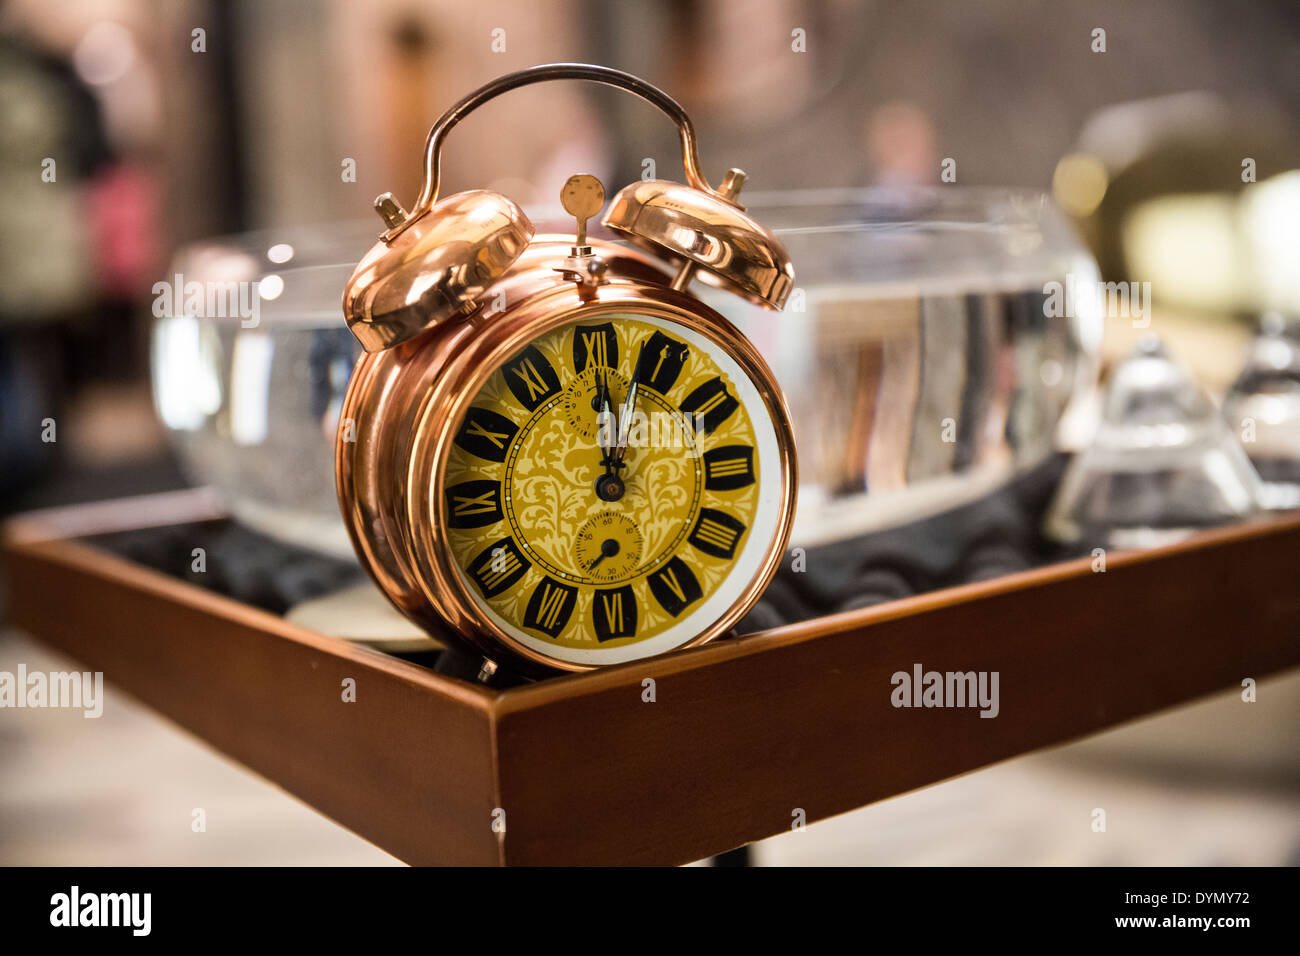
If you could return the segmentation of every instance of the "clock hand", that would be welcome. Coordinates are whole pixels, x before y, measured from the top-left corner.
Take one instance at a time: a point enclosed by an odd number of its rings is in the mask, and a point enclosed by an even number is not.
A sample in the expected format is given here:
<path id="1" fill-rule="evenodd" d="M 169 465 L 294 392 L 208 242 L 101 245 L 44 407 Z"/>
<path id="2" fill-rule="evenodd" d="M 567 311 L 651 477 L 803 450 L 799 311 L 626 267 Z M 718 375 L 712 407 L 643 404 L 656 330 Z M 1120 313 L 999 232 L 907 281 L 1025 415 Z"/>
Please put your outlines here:
<path id="1" fill-rule="evenodd" d="M 642 341 L 635 363 L 627 394 L 619 412 L 617 441 L 613 448 L 606 448 L 603 463 L 605 467 L 605 473 L 597 478 L 595 488 L 598 497 L 603 500 L 613 502 L 621 499 L 625 493 L 626 485 L 618 472 L 625 466 L 624 459 L 626 454 L 632 416 L 634 412 L 639 383 L 639 376 L 641 365 L 641 354 L 645 346 Z M 607 385 L 605 391 L 607 398 L 608 392 Z"/>
<path id="2" fill-rule="evenodd" d="M 611 502 L 619 500 L 624 492 L 624 485 L 617 473 L 623 464 L 614 460 L 612 411 L 608 383 L 608 370 L 599 365 L 600 377 L 598 396 L 599 411 L 597 429 L 597 440 L 601 448 L 604 473 L 598 476 L 595 483 L 596 494 L 602 500 Z"/>
<path id="3" fill-rule="evenodd" d="M 626 454 L 631 422 L 634 413 L 639 384 L 642 354 L 644 347 L 644 340 L 639 348 L 627 394 L 619 413 L 619 423 L 617 445 L 612 456 L 616 467 L 621 465 Z"/>
<path id="4" fill-rule="evenodd" d="M 602 542 L 600 555 L 595 558 L 588 566 L 588 570 L 593 570 L 607 557 L 613 556 L 619 552 L 620 548 L 618 542 L 613 539 L 607 539 Z"/>
<path id="5" fill-rule="evenodd" d="M 608 384 L 608 371 L 600 366 L 600 378 L 598 390 L 598 401 L 599 407 L 597 432 L 604 458 L 602 462 L 607 469 L 607 474 L 613 474 L 609 464 L 609 457 L 613 446 L 612 421 L 612 409 Z"/>

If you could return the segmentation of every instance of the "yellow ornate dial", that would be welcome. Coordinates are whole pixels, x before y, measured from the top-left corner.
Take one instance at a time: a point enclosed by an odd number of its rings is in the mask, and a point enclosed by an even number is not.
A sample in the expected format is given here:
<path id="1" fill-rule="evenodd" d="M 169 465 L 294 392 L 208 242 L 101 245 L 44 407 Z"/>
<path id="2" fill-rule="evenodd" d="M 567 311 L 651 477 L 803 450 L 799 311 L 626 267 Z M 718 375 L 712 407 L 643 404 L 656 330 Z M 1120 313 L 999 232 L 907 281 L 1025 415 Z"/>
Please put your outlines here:
<path id="1" fill-rule="evenodd" d="M 683 644 L 729 610 L 751 579 L 775 532 L 780 488 L 764 493 L 763 476 L 780 474 L 774 426 L 753 384 L 721 344 L 666 317 L 641 313 L 601 315 L 545 332 L 492 373 L 459 422 L 443 475 L 447 541 L 470 594 L 498 625 L 517 640 L 546 654 L 584 664 L 636 659 Z"/>

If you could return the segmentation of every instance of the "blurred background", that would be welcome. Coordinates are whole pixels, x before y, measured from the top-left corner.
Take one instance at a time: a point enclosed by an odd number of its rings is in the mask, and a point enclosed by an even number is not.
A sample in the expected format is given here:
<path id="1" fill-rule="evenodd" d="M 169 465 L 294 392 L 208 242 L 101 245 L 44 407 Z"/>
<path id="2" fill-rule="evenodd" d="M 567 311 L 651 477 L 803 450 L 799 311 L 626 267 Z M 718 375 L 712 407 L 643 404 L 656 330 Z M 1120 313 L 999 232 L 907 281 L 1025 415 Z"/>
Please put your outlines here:
<path id="1" fill-rule="evenodd" d="M 409 205 L 419 190 L 423 137 L 449 104 L 495 76 L 544 61 L 592 61 L 629 71 L 672 93 L 696 120 L 705 170 L 715 183 L 731 164 L 748 172 L 751 209 L 789 242 L 820 338 L 807 349 L 808 328 L 727 310 L 778 363 L 796 413 L 825 399 L 800 390 L 818 368 L 856 395 L 876 353 L 864 348 L 843 368 L 834 320 L 843 284 L 904 284 L 908 310 L 936 313 L 948 300 L 924 284 L 959 272 L 973 283 L 951 298 L 973 329 L 997 309 L 997 329 L 1027 328 L 1006 361 L 1031 357 L 1034 388 L 1002 386 L 1012 374 L 996 348 L 982 374 L 993 390 L 953 459 L 912 439 L 894 467 L 883 433 L 848 472 L 809 443 L 809 497 L 910 490 L 920 479 L 988 472 L 979 494 L 1087 442 L 1088 428 L 1070 435 L 1066 403 L 1096 410 L 1091 385 L 1135 345 L 1144 328 L 1125 317 L 1081 315 L 1059 336 L 1018 315 L 1042 314 L 1043 279 L 1151 282 L 1156 332 L 1216 403 L 1240 377 L 1261 314 L 1276 315 L 1270 334 L 1289 341 L 1300 305 L 1300 7 L 1288 0 L 1232 5 L 1202 0 L 1076 3 L 940 0 L 903 4 L 841 0 L 539 0 L 532 2 L 421 0 L 61 0 L 3 0 L 0 20 L 0 514 L 206 484 L 226 485 L 227 503 L 249 527 L 345 562 L 335 519 L 328 462 L 298 479 L 266 464 L 287 457 L 275 436 L 278 378 L 251 400 L 238 383 L 269 352 L 234 348 L 237 330 L 209 333 L 157 312 L 155 284 L 177 273 L 255 280 L 276 351 L 306 409 L 282 412 L 295 424 L 314 421 L 313 456 L 356 353 L 336 311 L 343 282 L 380 229 L 370 202 L 389 190 Z M 758 846 L 759 863 L 1283 863 L 1300 858 L 1297 679 L 1266 682 L 1244 728 L 1235 695 L 904 797 Z M 255 863 L 384 862 L 382 854 L 117 695 L 100 722 L 50 711 L 0 719 L 0 863 Z M 680 177 L 675 131 L 648 106 L 603 87 L 545 84 L 493 102 L 455 131 L 443 156 L 443 192 L 488 187 L 518 200 L 544 224 L 569 173 L 594 171 L 611 191 L 641 176 Z M 1064 823 L 1079 807 L 1130 805 L 1132 825 L 1099 846 Z M 789 595 L 767 609 L 774 619 L 867 603 L 856 595 Z M 66 666 L 11 630 L 0 642 L 0 668 Z M 973 580 L 1034 562 L 1004 553 L 972 572 L 969 548 L 930 583 Z M 223 806 L 231 827 L 196 841 L 187 827 L 196 789 Z M 919 498 L 891 499 L 889 524 L 935 513 Z M 326 586 L 262 601 L 283 613 Z M 1273 365 L 1300 381 L 1295 350 Z M 844 232 L 860 237 L 844 266 Z M 320 503 L 295 515 L 286 502 Z M 317 579 L 344 574 L 321 564 Z"/>

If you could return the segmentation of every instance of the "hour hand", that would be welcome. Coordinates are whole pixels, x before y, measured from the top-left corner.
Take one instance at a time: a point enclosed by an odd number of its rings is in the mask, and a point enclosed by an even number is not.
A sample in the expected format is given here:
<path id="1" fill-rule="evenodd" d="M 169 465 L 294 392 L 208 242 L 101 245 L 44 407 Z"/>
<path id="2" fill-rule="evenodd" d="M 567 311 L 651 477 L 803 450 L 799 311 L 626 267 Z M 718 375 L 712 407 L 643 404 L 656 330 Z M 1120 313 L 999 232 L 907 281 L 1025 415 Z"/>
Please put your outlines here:
<path id="1" fill-rule="evenodd" d="M 615 438 L 614 433 L 616 426 L 608 384 L 608 370 L 600 367 L 596 401 L 598 409 L 597 424 L 597 441 L 603 454 L 601 464 L 603 471 L 596 479 L 595 488 L 598 498 L 611 502 L 621 499 L 625 489 L 618 474 L 623 462 L 616 460 L 614 446 Z"/>

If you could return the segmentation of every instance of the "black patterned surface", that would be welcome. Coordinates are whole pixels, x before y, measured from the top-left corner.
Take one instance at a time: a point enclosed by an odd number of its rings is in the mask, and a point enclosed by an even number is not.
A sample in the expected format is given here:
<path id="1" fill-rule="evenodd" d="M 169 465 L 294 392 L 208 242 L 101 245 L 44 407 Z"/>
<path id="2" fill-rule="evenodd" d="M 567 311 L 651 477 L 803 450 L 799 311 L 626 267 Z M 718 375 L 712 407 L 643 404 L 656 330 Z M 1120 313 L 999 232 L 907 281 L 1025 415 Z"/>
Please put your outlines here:
<path id="1" fill-rule="evenodd" d="M 804 570 L 796 573 L 787 562 L 735 633 L 746 634 L 843 610 L 851 610 L 958 584 L 988 579 L 1046 563 L 1055 557 L 1036 530 L 1061 472 L 1062 462 L 1055 459 L 1003 489 L 966 506 L 917 523 L 808 550 Z M 295 605 L 360 581 L 364 576 L 356 564 L 280 543 L 229 520 L 122 532 L 93 539 L 98 546 L 134 562 L 274 614 L 284 614 Z M 406 655 L 411 660 L 460 679 L 475 680 L 480 662 L 476 656 L 454 650 L 440 654 Z M 204 571 L 196 570 L 196 549 L 202 549 Z"/>

